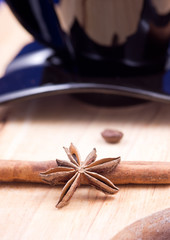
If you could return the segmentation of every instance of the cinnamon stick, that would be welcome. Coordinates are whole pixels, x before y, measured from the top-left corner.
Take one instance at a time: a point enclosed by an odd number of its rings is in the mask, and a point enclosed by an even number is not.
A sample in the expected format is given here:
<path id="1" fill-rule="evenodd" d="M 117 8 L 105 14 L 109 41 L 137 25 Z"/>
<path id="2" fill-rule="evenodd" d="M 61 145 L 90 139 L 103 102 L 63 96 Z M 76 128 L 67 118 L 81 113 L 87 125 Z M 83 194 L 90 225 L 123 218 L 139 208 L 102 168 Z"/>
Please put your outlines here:
<path id="1" fill-rule="evenodd" d="M 114 184 L 170 184 L 170 162 L 156 162 L 134 161 L 122 161 L 116 168 L 113 173 L 109 173 L 106 177 L 110 179 Z M 24 182 L 41 183 L 45 183 L 41 178 L 39 174 L 48 170 L 48 169 L 56 167 L 56 161 L 43 161 L 39 162 L 33 161 L 6 160 L 5 160 L 0 160 L 0 182 Z M 88 184 L 83 178 L 83 184 Z"/>

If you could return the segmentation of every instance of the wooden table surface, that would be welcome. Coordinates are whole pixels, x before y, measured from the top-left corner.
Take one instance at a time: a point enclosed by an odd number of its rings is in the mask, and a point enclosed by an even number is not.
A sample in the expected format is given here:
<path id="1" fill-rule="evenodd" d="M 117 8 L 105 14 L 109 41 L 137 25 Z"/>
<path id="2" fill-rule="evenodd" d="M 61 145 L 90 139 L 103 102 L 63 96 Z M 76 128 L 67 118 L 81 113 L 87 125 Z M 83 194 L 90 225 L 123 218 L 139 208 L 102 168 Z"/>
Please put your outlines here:
<path id="1" fill-rule="evenodd" d="M 0 106 L 0 159 L 11 160 L 44 160 L 67 159 L 62 147 L 67 146 L 72 142 L 77 146 L 83 159 L 93 148 L 97 147 L 98 158 L 121 156 L 122 160 L 165 161 L 170 161 L 170 105 L 150 102 L 126 107 L 98 107 L 81 102 L 69 95 L 56 96 L 43 98 L 7 105 Z M 53 187 L 37 184 L 4 184 L 0 183 L 0 240 L 44 239 L 109 239 L 124 227 L 138 219 L 170 206 L 170 186 L 142 186 L 136 185 L 120 186 L 120 192 L 114 196 L 107 196 L 90 187 L 79 187 L 68 206 L 58 210 L 55 206 L 61 191 L 61 187 Z M 32 41 L 32 37 L 19 25 L 5 4 L 0 6 L 0 75 L 2 76 L 7 65 L 23 45 Z M 120 130 L 124 133 L 124 137 L 120 143 L 114 145 L 105 143 L 99 133 L 106 128 L 111 128 Z"/>

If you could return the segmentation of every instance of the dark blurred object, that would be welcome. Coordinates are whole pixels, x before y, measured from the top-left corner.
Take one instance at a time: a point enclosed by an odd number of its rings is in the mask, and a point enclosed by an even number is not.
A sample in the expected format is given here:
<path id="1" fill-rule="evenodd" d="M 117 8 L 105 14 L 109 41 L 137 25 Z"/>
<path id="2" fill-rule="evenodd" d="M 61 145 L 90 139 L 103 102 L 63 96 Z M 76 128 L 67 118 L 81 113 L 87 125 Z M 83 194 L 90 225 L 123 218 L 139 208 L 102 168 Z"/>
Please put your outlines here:
<path id="1" fill-rule="evenodd" d="M 78 93 L 78 98 L 84 101 L 98 105 L 104 105 L 113 106 L 117 105 L 121 106 L 122 104 L 127 105 L 134 103 L 140 103 L 140 99 L 153 100 L 153 101 L 170 102 L 170 68 L 165 72 L 140 76 L 128 77 L 94 77 L 89 77 L 83 76 L 77 73 L 73 73 L 72 69 L 67 61 L 64 61 L 55 54 L 55 51 L 36 42 L 32 43 L 25 47 L 8 67 L 5 76 L 0 79 L 0 103 L 3 103 L 16 100 L 23 98 L 28 98 L 39 95 L 47 95 L 65 93 Z M 133 98 L 137 98 L 134 102 Z"/>
<path id="2" fill-rule="evenodd" d="M 85 92 L 111 94 L 168 102 L 170 101 L 170 78 L 169 53 L 168 48 L 170 36 L 170 3 L 165 0 L 159 2 L 154 0 L 126 0 L 103 1 L 99 0 L 93 1 L 88 1 L 78 0 L 74 2 L 67 0 L 61 0 L 54 4 L 48 0 L 27 0 L 23 1 L 17 0 L 7 0 L 9 5 L 19 20 L 25 27 L 29 31 L 41 42 L 47 46 L 40 49 L 29 50 L 29 54 L 25 54 L 19 57 L 10 65 L 4 78 L 0 80 L 0 102 L 2 102 L 32 95 L 64 92 L 79 93 Z M 41 59 L 37 64 L 35 56 Z"/>

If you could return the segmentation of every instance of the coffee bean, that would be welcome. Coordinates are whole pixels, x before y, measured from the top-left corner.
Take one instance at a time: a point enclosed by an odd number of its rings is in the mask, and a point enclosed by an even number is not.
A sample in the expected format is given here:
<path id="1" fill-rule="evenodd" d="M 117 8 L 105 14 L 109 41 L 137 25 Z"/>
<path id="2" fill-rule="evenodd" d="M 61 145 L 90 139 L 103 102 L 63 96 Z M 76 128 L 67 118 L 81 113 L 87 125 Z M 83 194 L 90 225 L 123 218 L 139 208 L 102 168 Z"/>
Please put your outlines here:
<path id="1" fill-rule="evenodd" d="M 102 137 L 104 138 L 106 142 L 111 143 L 118 143 L 121 139 L 123 137 L 123 133 L 117 130 L 107 129 L 106 129 L 102 132 L 101 133 Z"/>

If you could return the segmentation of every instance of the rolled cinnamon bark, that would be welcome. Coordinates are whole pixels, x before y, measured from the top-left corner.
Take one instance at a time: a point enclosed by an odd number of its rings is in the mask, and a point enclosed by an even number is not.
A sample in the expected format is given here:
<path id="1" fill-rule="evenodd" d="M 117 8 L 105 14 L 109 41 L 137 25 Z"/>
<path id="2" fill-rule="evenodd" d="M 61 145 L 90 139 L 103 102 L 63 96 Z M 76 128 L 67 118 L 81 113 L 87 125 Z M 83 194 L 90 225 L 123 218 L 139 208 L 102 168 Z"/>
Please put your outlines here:
<path id="1" fill-rule="evenodd" d="M 133 161 L 122 161 L 116 168 L 114 172 L 104 175 L 111 180 L 115 184 L 170 184 L 170 162 L 155 162 Z M 56 161 L 43 161 L 39 162 L 33 161 L 6 160 L 0 160 L 0 182 L 26 182 L 41 183 L 45 183 L 41 178 L 39 174 L 49 169 L 57 166 Z M 82 184 L 87 184 L 84 178 Z"/>

